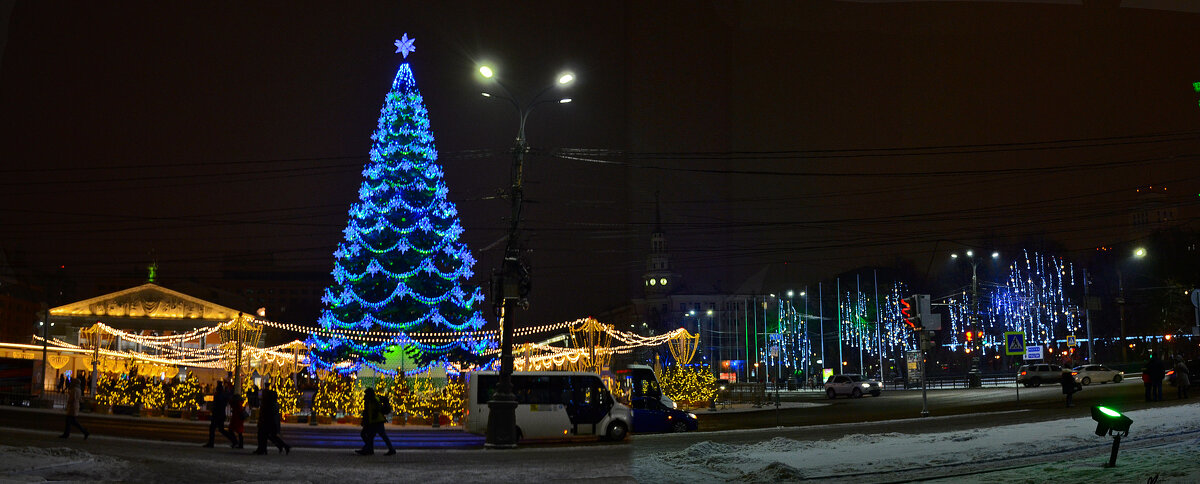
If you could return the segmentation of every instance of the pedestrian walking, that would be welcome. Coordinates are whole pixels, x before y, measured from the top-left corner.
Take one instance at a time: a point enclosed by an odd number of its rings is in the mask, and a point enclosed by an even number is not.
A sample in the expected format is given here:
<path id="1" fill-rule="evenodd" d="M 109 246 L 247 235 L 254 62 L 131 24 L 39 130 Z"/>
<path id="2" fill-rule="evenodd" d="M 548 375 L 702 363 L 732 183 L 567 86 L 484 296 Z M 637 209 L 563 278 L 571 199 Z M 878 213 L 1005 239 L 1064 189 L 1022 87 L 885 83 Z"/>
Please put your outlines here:
<path id="1" fill-rule="evenodd" d="M 90 434 L 77 420 L 77 416 L 80 409 L 82 386 L 82 380 L 77 380 L 78 384 L 70 384 L 68 390 L 68 398 L 66 403 L 65 414 L 66 412 L 64 433 L 59 436 L 61 438 L 69 438 L 72 426 L 79 429 L 84 435 L 84 440 L 86 440 Z"/>
<path id="2" fill-rule="evenodd" d="M 230 400 L 229 406 L 230 412 L 230 418 L 229 431 L 236 436 L 236 441 L 231 444 L 232 448 L 244 448 L 244 423 L 248 414 L 248 409 L 244 406 L 242 397 L 239 395 L 234 395 Z"/>
<path id="3" fill-rule="evenodd" d="M 274 443 L 281 453 L 285 452 L 289 454 L 291 446 L 285 443 L 279 435 L 281 424 L 281 416 L 278 401 L 278 394 L 266 387 L 262 392 L 257 434 L 258 440 L 258 446 L 254 453 L 260 455 L 267 454 L 266 445 L 268 441 Z"/>
<path id="4" fill-rule="evenodd" d="M 66 379 L 63 374 L 59 374 L 57 380 L 57 384 L 56 388 L 58 392 L 63 392 L 66 385 Z"/>
<path id="5" fill-rule="evenodd" d="M 1073 407 L 1073 394 L 1082 390 L 1082 385 L 1076 382 L 1074 375 L 1070 369 L 1064 368 L 1061 374 L 1060 383 L 1063 392 L 1066 396 L 1066 407 Z"/>
<path id="6" fill-rule="evenodd" d="M 1175 381 L 1177 389 L 1177 398 L 1181 399 L 1185 399 L 1189 397 L 1188 392 L 1190 385 L 1190 373 L 1185 363 L 1182 359 L 1178 359 L 1173 369 L 1175 377 Z"/>
<path id="7" fill-rule="evenodd" d="M 1165 375 L 1165 369 L 1161 360 L 1156 355 L 1152 355 L 1143 370 L 1143 374 L 1148 378 L 1148 390 L 1147 401 L 1162 401 L 1162 381 Z"/>
<path id="8" fill-rule="evenodd" d="M 376 435 L 382 438 L 388 449 L 387 455 L 394 455 L 396 452 L 385 430 L 387 414 L 391 413 L 390 403 L 386 398 L 381 400 L 377 396 L 373 388 L 366 388 L 364 396 L 364 403 L 362 417 L 362 427 L 361 436 L 365 446 L 355 452 L 360 455 L 373 455 L 374 440 Z"/>
<path id="9" fill-rule="evenodd" d="M 214 447 L 215 434 L 219 431 L 223 435 L 233 444 L 238 443 L 234 435 L 225 428 L 226 413 L 229 402 L 229 395 L 226 391 L 223 382 L 218 381 L 215 385 L 210 410 L 210 424 L 208 441 L 203 447 L 210 448 Z"/>

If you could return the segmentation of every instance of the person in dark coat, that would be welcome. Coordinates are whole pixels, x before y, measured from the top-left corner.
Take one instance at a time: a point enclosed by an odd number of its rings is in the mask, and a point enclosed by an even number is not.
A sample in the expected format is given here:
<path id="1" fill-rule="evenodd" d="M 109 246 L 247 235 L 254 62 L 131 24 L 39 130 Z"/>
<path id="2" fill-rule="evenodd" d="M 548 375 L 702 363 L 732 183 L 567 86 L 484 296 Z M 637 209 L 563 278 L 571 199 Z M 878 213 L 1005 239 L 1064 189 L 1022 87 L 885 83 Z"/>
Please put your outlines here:
<path id="1" fill-rule="evenodd" d="M 385 430 L 387 415 L 373 388 L 366 388 L 364 396 L 364 403 L 362 417 L 362 427 L 361 436 L 365 446 L 355 452 L 360 455 L 372 455 L 375 436 L 379 435 L 387 446 L 388 450 L 387 455 L 394 455 L 396 452 Z"/>
<path id="2" fill-rule="evenodd" d="M 210 424 L 208 441 L 203 447 L 210 448 L 214 447 L 215 433 L 218 431 L 227 438 L 234 445 L 238 444 L 235 436 L 225 428 L 226 411 L 229 401 L 229 395 L 226 391 L 222 382 L 217 382 L 214 389 L 213 399 L 211 403 Z"/>
<path id="3" fill-rule="evenodd" d="M 1174 370 L 1175 382 L 1177 389 L 1177 398 L 1181 399 L 1185 399 L 1189 397 L 1188 392 L 1190 385 L 1190 373 L 1183 359 L 1179 359 L 1173 369 Z"/>
<path id="4" fill-rule="evenodd" d="M 72 426 L 79 429 L 84 434 L 84 440 L 86 440 L 90 434 L 78 421 L 76 418 L 80 409 L 80 406 L 83 383 L 83 379 L 77 379 L 72 381 L 68 386 L 68 397 L 65 409 L 66 416 L 64 433 L 59 436 L 61 438 L 69 438 Z"/>
<path id="5" fill-rule="evenodd" d="M 1064 395 L 1066 395 L 1066 407 L 1073 407 L 1073 394 L 1081 390 L 1082 386 L 1074 380 L 1075 378 L 1071 370 L 1064 368 L 1061 374 L 1060 383 Z"/>
<path id="6" fill-rule="evenodd" d="M 287 444 L 280 438 L 279 434 L 281 427 L 281 417 L 277 392 L 264 387 L 260 401 L 260 409 L 257 432 L 258 446 L 254 453 L 260 455 L 267 454 L 266 444 L 268 440 L 276 445 L 280 452 L 290 453 L 291 446 Z"/>
<path id="7" fill-rule="evenodd" d="M 1146 366 L 1142 371 L 1148 378 L 1148 401 L 1162 401 L 1162 381 L 1165 376 L 1165 369 L 1163 363 L 1156 355 L 1152 355 L 1148 361 Z"/>

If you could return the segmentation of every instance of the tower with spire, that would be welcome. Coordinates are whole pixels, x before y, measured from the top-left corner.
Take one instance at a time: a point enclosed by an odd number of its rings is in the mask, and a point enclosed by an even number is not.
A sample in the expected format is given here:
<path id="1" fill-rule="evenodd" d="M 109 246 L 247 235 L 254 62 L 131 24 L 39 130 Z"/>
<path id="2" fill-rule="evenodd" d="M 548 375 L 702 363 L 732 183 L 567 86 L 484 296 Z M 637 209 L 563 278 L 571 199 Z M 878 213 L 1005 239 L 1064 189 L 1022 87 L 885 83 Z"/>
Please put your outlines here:
<path id="1" fill-rule="evenodd" d="M 662 224 L 661 205 L 657 191 L 656 194 L 656 222 L 650 238 L 651 249 L 647 257 L 646 269 L 643 275 L 644 292 L 648 298 L 670 294 L 677 285 L 678 275 L 671 272 L 665 234 Z"/>

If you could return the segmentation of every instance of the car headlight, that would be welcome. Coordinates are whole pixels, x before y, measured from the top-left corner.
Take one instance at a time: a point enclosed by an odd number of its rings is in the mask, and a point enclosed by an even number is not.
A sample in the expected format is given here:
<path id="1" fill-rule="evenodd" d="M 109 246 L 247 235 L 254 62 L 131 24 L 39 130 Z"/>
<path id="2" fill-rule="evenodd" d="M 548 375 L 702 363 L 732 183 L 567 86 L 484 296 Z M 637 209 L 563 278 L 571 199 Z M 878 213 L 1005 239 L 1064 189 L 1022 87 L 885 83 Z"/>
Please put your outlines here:
<path id="1" fill-rule="evenodd" d="M 862 383 L 861 386 L 865 388 L 867 388 L 871 385 L 867 383 Z"/>
<path id="2" fill-rule="evenodd" d="M 691 419 L 695 420 L 698 420 L 698 416 L 693 413 L 689 413 L 687 414 Z"/>

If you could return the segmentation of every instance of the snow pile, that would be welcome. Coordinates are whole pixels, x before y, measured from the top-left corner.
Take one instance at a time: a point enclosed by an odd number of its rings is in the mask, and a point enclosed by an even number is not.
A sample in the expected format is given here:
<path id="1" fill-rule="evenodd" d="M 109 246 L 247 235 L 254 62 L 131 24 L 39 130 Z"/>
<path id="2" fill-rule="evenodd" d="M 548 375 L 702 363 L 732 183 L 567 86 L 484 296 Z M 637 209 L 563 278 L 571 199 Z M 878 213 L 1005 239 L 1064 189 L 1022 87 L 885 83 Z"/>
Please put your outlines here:
<path id="1" fill-rule="evenodd" d="M 1051 461 L 1072 458 L 1065 454 L 1056 459 L 1053 454 L 1077 450 L 1095 449 L 1086 453 L 1094 457 L 1076 462 L 1044 464 L 1006 471 L 1002 474 L 1004 482 L 1022 479 L 1028 470 L 1031 482 L 1043 482 L 1055 475 L 1068 475 L 1067 482 L 1076 482 L 1078 466 L 1096 468 L 1106 461 L 1112 438 L 1095 436 L 1095 422 L 1089 417 L 1052 421 L 926 434 L 855 434 L 829 441 L 801 441 L 780 437 L 750 444 L 736 445 L 702 442 L 681 451 L 646 455 L 644 451 L 634 451 L 632 471 L 638 482 L 701 482 L 716 481 L 771 482 L 839 476 L 863 473 L 866 480 L 876 480 L 896 471 L 934 466 L 989 463 L 991 468 L 1005 467 L 1007 459 L 1044 455 Z M 1195 404 L 1127 412 L 1134 422 L 1131 435 L 1123 441 L 1123 447 L 1135 447 L 1122 451 L 1118 462 L 1120 474 L 1141 482 L 1156 474 L 1200 476 L 1200 451 L 1195 450 L 1195 445 L 1163 446 L 1137 451 L 1136 444 L 1140 439 L 1187 431 L 1200 431 L 1200 405 Z M 1095 478 L 1104 481 L 1121 480 L 1112 469 L 1101 469 Z M 987 480 L 985 475 L 974 475 L 971 480 Z M 1193 442 L 1195 435 L 1180 438 Z M 912 420 L 914 427 L 921 421 Z"/>
<path id="2" fill-rule="evenodd" d="M 34 482 L 48 480 L 70 481 L 77 480 L 95 480 L 99 475 L 106 479 L 118 480 L 126 475 L 127 465 L 124 461 L 110 457 L 94 455 L 85 451 L 63 447 L 48 448 L 0 446 L 0 482 Z"/>

